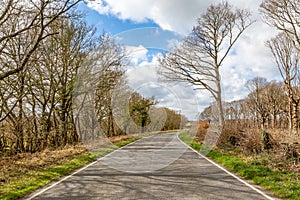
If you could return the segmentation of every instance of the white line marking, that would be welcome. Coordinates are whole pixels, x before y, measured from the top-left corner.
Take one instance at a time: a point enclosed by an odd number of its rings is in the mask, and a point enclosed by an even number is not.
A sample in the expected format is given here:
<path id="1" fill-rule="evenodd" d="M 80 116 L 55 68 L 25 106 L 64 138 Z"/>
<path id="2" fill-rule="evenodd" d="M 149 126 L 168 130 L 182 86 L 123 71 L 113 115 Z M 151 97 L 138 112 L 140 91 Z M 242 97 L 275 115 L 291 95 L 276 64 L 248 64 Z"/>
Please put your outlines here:
<path id="1" fill-rule="evenodd" d="M 191 147 L 185 143 L 179 138 L 179 134 L 177 134 L 177 136 L 180 142 L 182 143 L 190 149 L 199 155 L 203 158 L 210 162 L 210 163 L 214 165 L 225 172 L 238 180 L 258 193 L 270 200 L 275 200 L 275 199 L 266 194 L 252 185 L 241 179 L 237 176 L 221 166 L 208 158 L 207 157 L 203 155 L 199 152 L 195 150 Z"/>
<path id="2" fill-rule="evenodd" d="M 77 170 L 73 173 L 65 177 L 58 181 L 57 181 L 51 185 L 43 189 L 37 193 L 36 193 L 32 196 L 26 199 L 29 200 L 30 200 L 40 195 L 50 189 L 62 182 L 78 173 L 95 164 L 98 161 L 95 161 L 91 163 L 78 170 Z"/>
<path id="3" fill-rule="evenodd" d="M 117 151 L 118 151 L 127 146 L 135 143 L 143 138 L 143 137 L 133 142 L 119 148 L 105 155 L 93 162 L 77 170 L 71 174 L 63 178 L 62 179 L 55 182 L 49 186 L 36 193 L 35 193 L 31 196 L 27 198 L 27 200 L 31 200 L 36 197 L 40 195 L 50 189 L 54 187 L 64 181 L 68 179 L 78 173 L 93 165 L 99 161 Z"/>

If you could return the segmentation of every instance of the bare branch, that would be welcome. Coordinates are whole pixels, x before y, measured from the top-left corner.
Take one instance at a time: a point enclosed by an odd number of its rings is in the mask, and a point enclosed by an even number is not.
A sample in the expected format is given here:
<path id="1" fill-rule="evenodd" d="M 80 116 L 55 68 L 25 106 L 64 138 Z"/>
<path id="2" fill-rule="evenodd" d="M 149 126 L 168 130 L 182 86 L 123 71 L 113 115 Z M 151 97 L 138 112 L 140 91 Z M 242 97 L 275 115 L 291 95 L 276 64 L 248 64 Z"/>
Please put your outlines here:
<path id="1" fill-rule="evenodd" d="M 186 82 L 194 86 L 198 89 L 203 89 L 208 90 L 215 99 L 217 103 L 219 111 L 219 118 L 220 126 L 223 126 L 224 118 L 222 108 L 221 81 L 221 76 L 219 71 L 226 57 L 228 56 L 234 45 L 242 34 L 250 25 L 254 23 L 250 18 L 250 12 L 246 10 L 234 9 L 226 1 L 209 7 L 205 13 L 198 18 L 196 26 L 194 26 L 192 33 L 184 39 L 182 44 L 165 55 L 159 60 L 161 67 L 158 72 L 166 81 L 175 81 Z"/>
<path id="2" fill-rule="evenodd" d="M 260 11 L 262 14 L 264 18 L 266 23 L 276 28 L 281 31 L 285 32 L 289 39 L 297 50 L 300 51 L 300 11 L 299 13 L 300 1 L 298 0 L 265 0 L 261 3 L 260 7 Z"/>

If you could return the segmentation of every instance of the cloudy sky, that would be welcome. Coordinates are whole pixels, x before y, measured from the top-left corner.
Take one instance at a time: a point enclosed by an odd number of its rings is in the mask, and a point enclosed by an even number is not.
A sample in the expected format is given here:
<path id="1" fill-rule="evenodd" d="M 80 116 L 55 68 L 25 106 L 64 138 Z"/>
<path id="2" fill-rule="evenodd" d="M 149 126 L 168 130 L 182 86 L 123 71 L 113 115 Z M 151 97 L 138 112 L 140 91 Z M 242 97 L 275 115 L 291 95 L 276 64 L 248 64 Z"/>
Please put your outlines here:
<path id="1" fill-rule="evenodd" d="M 173 109 L 178 110 L 190 119 L 194 119 L 201 112 L 203 108 L 209 105 L 213 100 L 207 92 L 193 90 L 191 86 L 180 84 L 168 84 L 160 82 L 157 78 L 156 73 L 156 69 L 158 65 L 157 56 L 163 52 L 166 52 L 186 35 L 190 33 L 196 20 L 207 8 L 210 4 L 221 2 L 216 0 L 128 0 L 124 1 L 116 0 L 92 0 L 86 4 L 82 3 L 79 8 L 87 13 L 87 19 L 88 23 L 95 25 L 100 33 L 104 31 L 113 35 L 118 42 L 126 46 L 131 56 L 131 62 L 127 73 L 130 85 L 135 90 L 146 96 L 155 96 L 160 102 L 160 106 L 167 106 Z M 245 83 L 249 80 L 257 76 L 265 77 L 269 80 L 280 80 L 278 71 L 275 66 L 270 52 L 265 45 L 265 41 L 269 39 L 276 34 L 276 30 L 263 23 L 258 11 L 261 0 L 250 0 L 246 1 L 236 0 L 228 0 L 228 2 L 238 8 L 242 8 L 249 9 L 252 13 L 252 18 L 257 21 L 250 27 L 246 31 L 235 45 L 233 52 L 227 58 L 221 69 L 223 94 L 223 98 L 227 101 L 237 100 L 245 97 L 248 93 Z"/>

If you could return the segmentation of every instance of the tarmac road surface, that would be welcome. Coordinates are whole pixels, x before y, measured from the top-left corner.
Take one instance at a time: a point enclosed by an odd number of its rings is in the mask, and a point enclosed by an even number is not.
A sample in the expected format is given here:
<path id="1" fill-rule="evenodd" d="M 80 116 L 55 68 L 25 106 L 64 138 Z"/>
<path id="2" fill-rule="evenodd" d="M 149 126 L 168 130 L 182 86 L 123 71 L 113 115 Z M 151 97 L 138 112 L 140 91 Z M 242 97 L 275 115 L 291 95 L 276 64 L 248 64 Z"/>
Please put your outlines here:
<path id="1" fill-rule="evenodd" d="M 159 200 L 166 199 L 187 200 L 232 199 L 246 200 L 275 199 L 264 192 L 256 186 L 251 185 L 245 181 L 228 172 L 188 147 L 178 138 L 178 133 L 170 133 L 146 137 L 113 152 L 68 176 L 41 189 L 24 198 L 25 199 L 89 199 L 112 200 L 131 199 L 129 200 L 155 199 Z"/>

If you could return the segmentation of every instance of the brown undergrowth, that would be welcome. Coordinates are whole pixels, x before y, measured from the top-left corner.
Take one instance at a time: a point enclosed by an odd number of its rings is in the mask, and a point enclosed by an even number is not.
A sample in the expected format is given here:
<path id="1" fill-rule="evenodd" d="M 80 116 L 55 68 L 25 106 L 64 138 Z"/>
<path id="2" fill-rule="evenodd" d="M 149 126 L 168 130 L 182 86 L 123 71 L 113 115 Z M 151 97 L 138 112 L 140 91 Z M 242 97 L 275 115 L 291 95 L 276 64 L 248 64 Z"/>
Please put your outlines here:
<path id="1" fill-rule="evenodd" d="M 284 171 L 294 173 L 300 178 L 300 136 L 293 134 L 289 134 L 288 130 L 280 129 L 268 129 L 264 130 L 246 127 L 241 123 L 237 121 L 226 122 L 221 134 L 214 148 L 224 151 L 230 152 L 233 155 L 241 157 L 252 162 L 267 166 L 275 170 Z M 196 132 L 194 139 L 197 142 L 203 143 L 205 137 L 207 139 L 207 134 L 211 134 L 209 130 L 211 124 L 207 121 L 200 121 L 194 129 Z"/>
<path id="2" fill-rule="evenodd" d="M 22 153 L 12 156 L 2 156 L 0 160 L 1 171 L 0 172 L 0 186 L 13 180 L 22 177 L 30 171 L 33 171 L 60 164 L 67 160 L 69 160 L 86 151 L 83 145 L 77 145 L 75 146 L 67 146 L 64 148 L 56 150 L 49 150 L 47 149 L 42 152 L 34 153 Z"/>

